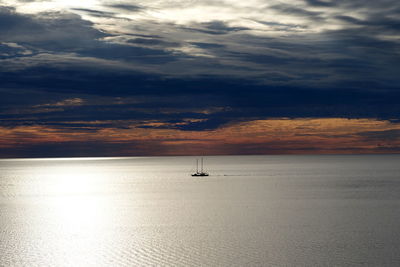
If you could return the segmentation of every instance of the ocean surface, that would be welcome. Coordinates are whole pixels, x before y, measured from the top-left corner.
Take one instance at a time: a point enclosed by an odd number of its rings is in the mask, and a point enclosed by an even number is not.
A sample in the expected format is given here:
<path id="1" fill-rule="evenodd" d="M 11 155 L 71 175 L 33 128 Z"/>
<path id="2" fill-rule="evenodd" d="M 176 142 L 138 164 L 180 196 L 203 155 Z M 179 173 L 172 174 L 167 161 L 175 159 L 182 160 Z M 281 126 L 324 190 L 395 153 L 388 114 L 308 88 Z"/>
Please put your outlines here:
<path id="1" fill-rule="evenodd" d="M 400 155 L 336 156 L 226 156 L 204 157 L 205 166 L 212 176 L 199 178 L 189 176 L 195 169 L 196 157 L 85 158 L 0 160 L 0 266 L 400 266 Z"/>

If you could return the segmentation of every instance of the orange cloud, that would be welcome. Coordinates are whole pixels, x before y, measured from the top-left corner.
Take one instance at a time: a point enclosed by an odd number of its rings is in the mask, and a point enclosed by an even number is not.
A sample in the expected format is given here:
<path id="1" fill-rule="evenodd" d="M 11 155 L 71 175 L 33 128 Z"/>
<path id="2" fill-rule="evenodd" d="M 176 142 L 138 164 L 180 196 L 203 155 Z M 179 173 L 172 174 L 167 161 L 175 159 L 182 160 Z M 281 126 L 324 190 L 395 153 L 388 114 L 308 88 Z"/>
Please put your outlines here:
<path id="1" fill-rule="evenodd" d="M 0 148 L 6 148 L 11 149 L 15 147 L 21 148 L 33 146 L 39 150 L 41 145 L 56 144 L 73 144 L 77 146 L 88 143 L 113 145 L 114 144 L 124 144 L 113 151 L 114 155 L 170 155 L 205 154 L 254 154 L 341 153 L 377 153 L 400 152 L 400 125 L 389 121 L 366 119 L 344 119 L 340 118 L 318 119 L 284 119 L 258 120 L 225 126 L 216 130 L 204 131 L 184 131 L 173 129 L 160 129 L 135 127 L 134 123 L 129 129 L 105 128 L 99 130 L 79 128 L 81 129 L 35 126 L 21 126 L 13 128 L 0 128 Z M 101 122 L 93 122 L 94 125 Z"/>

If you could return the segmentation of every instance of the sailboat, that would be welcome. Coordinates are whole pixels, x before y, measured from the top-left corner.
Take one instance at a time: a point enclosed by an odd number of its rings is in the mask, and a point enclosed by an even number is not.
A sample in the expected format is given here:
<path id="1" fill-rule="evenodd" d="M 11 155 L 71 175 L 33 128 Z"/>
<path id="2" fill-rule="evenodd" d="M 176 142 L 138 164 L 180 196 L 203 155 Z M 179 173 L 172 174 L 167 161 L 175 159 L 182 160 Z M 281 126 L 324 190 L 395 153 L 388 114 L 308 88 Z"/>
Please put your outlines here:
<path id="1" fill-rule="evenodd" d="M 203 158 L 201 158 L 201 168 L 199 172 L 199 161 L 200 160 L 196 159 L 196 172 L 191 175 L 192 176 L 198 177 L 203 176 L 209 176 L 209 174 L 203 171 Z"/>

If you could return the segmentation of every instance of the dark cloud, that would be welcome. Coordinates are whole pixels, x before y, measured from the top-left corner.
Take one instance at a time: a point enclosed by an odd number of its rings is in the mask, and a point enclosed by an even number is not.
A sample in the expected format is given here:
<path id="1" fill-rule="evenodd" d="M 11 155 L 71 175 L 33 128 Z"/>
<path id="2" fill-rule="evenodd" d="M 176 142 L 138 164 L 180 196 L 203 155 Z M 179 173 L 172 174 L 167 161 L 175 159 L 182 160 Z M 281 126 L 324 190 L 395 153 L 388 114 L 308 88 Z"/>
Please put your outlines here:
<path id="1" fill-rule="evenodd" d="M 354 24 L 362 24 L 362 21 L 353 17 L 349 16 L 341 15 L 339 15 L 334 17 L 337 19 L 346 22 Z"/>
<path id="2" fill-rule="evenodd" d="M 328 0 L 324 1 L 318 0 L 320 1 L 315 1 L 311 0 L 311 1 L 306 0 L 307 3 L 311 5 L 315 4 L 315 2 L 325 2 L 338 8 L 353 8 L 354 10 L 361 9 L 367 12 L 367 13 L 382 12 L 380 11 L 388 12 L 388 11 L 396 9 L 398 6 L 398 2 L 395 0 L 382 0 L 378 2 L 379 1 L 369 0 L 334 0 L 336 1 Z"/>
<path id="3" fill-rule="evenodd" d="M 77 51 L 80 55 L 113 60 L 114 59 L 137 62 L 145 64 L 160 64 L 176 60 L 177 56 L 170 53 L 162 49 L 153 49 L 141 47 L 112 43 L 103 43 L 99 42 L 96 46 L 93 46 L 85 49 L 81 49 Z"/>
<path id="4" fill-rule="evenodd" d="M 335 18 L 357 26 L 364 26 L 365 29 L 369 31 L 369 33 L 383 33 L 381 32 L 395 33 L 400 31 L 400 19 L 390 18 L 385 16 L 377 15 L 371 15 L 371 16 L 364 20 L 355 18 L 350 16 L 335 16 Z"/>
<path id="5" fill-rule="evenodd" d="M 191 44 L 204 49 L 211 49 L 218 48 L 222 48 L 226 47 L 225 45 L 213 43 L 196 42 L 191 42 Z"/>
<path id="6" fill-rule="evenodd" d="M 362 132 L 358 134 L 360 136 L 372 141 L 384 141 L 382 142 L 389 141 L 395 141 L 400 140 L 400 130 L 396 129 L 394 129 L 392 130 L 374 131 Z"/>
<path id="7" fill-rule="evenodd" d="M 221 118 L 217 116 L 213 118 L 209 118 L 198 121 L 187 121 L 181 120 L 169 121 L 165 121 L 166 124 L 159 126 L 150 126 L 146 125 L 142 126 L 138 126 L 141 128 L 160 129 L 175 129 L 185 131 L 203 131 L 214 130 L 230 122 L 230 120 L 226 118 Z M 199 117 L 197 116 L 194 116 L 191 118 L 195 117 Z"/>
<path id="8" fill-rule="evenodd" d="M 11 88 L 16 85 L 18 89 L 31 90 L 42 93 L 47 98 L 41 99 L 39 93 L 30 101 L 25 98 L 20 102 L 23 95 L 27 96 L 26 92 L 8 94 L 7 102 L 3 102 L 4 111 L 0 116 L 0 125 L 10 127 L 18 125 L 49 125 L 63 127 L 86 127 L 93 131 L 92 121 L 118 121 L 122 126 L 124 120 L 128 124 L 134 121 L 141 125 L 145 121 L 167 122 L 162 128 L 199 131 L 214 129 L 224 124 L 237 122 L 243 120 L 263 119 L 279 117 L 298 118 L 327 118 L 332 117 L 394 119 L 400 117 L 400 91 L 395 88 L 376 87 L 372 84 L 364 84 L 363 89 L 357 89 L 361 86 L 333 88 L 315 88 L 261 85 L 249 80 L 214 78 L 166 78 L 142 73 L 103 71 L 99 72 L 88 69 L 57 70 L 42 67 L 23 70 L 17 73 L 1 73 L 1 82 Z M 54 103 L 75 97 L 86 99 L 83 105 L 42 105 L 49 102 L 50 95 L 57 95 L 59 99 L 51 101 Z M 122 103 L 108 104 L 103 103 L 95 104 L 94 99 L 100 96 L 105 99 L 121 98 Z M 133 104 L 124 104 L 122 100 L 137 96 L 142 100 Z M 171 120 L 187 120 L 188 123 L 172 123 Z M 113 124 L 103 124 L 102 127 L 117 127 Z M 6 112 L 13 106 L 16 112 Z M 155 97 L 165 97 L 161 100 L 153 100 Z"/>
<path id="9" fill-rule="evenodd" d="M 328 0 L 329 1 L 323 0 L 325 1 L 317 0 L 305 0 L 308 5 L 318 7 L 332 7 L 337 5 L 338 4 L 334 1 Z"/>
<path id="10" fill-rule="evenodd" d="M 6 59 L 11 58 L 22 57 L 33 54 L 32 53 L 32 51 L 22 46 L 18 45 L 14 43 L 0 43 L 0 59 Z"/>
<path id="11" fill-rule="evenodd" d="M 137 5 L 127 4 L 110 4 L 105 6 L 108 7 L 116 9 L 128 11 L 132 12 L 136 12 L 141 10 L 144 8 L 142 7 Z"/>
<path id="12" fill-rule="evenodd" d="M 19 44 L 38 50 L 50 50 L 58 52 L 63 51 L 74 51 L 78 49 L 92 45 L 98 39 L 108 35 L 94 28 L 91 22 L 83 20 L 77 15 L 69 13 L 61 13 L 57 12 L 30 16 L 16 13 L 14 9 L 4 7 L 0 9 L 0 40 L 7 42 L 11 42 Z"/>
<path id="13" fill-rule="evenodd" d="M 41 25 L 29 17 L 18 14 L 15 12 L 15 8 L 10 7 L 0 6 L 0 35 L 2 40 L 6 40 L 13 37 L 19 34 L 24 34 L 35 33 L 44 29 Z"/>
<path id="14" fill-rule="evenodd" d="M 290 32 L 302 30 L 306 29 L 309 27 L 306 25 L 295 24 L 289 23 L 282 23 L 271 21 L 266 21 L 256 20 L 257 24 L 258 23 L 272 27 L 274 30 L 279 31 L 283 31 Z"/>
<path id="15" fill-rule="evenodd" d="M 135 39 L 131 39 L 127 40 L 127 43 L 142 45 L 149 46 L 156 46 L 171 47 L 175 47 L 180 46 L 180 44 L 176 42 L 170 42 L 163 40 L 159 38 L 133 38 Z"/>
<path id="16" fill-rule="evenodd" d="M 297 118 L 372 118 L 396 120 L 400 119 L 400 61 L 398 35 L 400 10 L 398 2 L 386 0 L 379 4 L 375 1 L 337 1 L 305 0 L 303 6 L 288 4 L 274 4 L 268 8 L 279 14 L 292 16 L 299 20 L 299 24 L 274 21 L 269 18 L 256 21 L 258 27 L 268 27 L 275 33 L 268 36 L 270 30 L 257 32 L 234 21 L 214 21 L 180 24 L 143 21 L 131 21 L 124 29 L 104 31 L 97 25 L 71 12 L 57 12 L 34 14 L 22 14 L 10 7 L 0 7 L 0 59 L 2 64 L 0 74 L 0 126 L 11 127 L 21 125 L 34 125 L 58 127 L 63 130 L 95 131 L 104 128 L 145 127 L 198 131 L 215 129 L 226 124 L 249 120 L 280 117 Z M 101 10 L 77 8 L 71 10 L 101 17 L 116 17 L 118 10 L 136 12 L 146 8 L 133 5 L 114 4 L 103 6 Z M 87 100 L 86 105 L 64 106 L 50 104 L 78 96 Z M 133 103 L 96 103 L 97 98 L 112 99 L 117 98 L 125 99 L 138 97 L 145 100 Z M 359 134 L 367 138 L 394 138 L 397 132 Z M 339 23 L 334 31 L 323 25 L 334 22 Z M 162 126 L 149 126 L 148 121 L 160 122 Z M 110 28 L 120 26 L 110 21 Z M 352 15 L 343 10 L 352 8 Z M 164 98 L 155 100 L 155 96 Z"/>
<path id="17" fill-rule="evenodd" d="M 308 19 L 317 20 L 315 21 L 323 20 L 323 16 L 322 18 L 323 13 L 318 11 L 311 11 L 304 8 L 301 8 L 294 5 L 284 4 L 277 4 L 269 7 L 268 8 L 278 11 L 282 13 L 297 16 L 304 17 Z"/>
<path id="18" fill-rule="evenodd" d="M 92 9 L 80 8 L 71 8 L 73 9 L 71 10 L 84 12 L 92 16 L 99 17 L 105 17 L 114 18 L 116 13 L 112 12 L 96 10 Z"/>
<path id="19" fill-rule="evenodd" d="M 214 21 L 196 24 L 190 27 L 182 27 L 182 29 L 204 33 L 208 34 L 219 35 L 231 33 L 240 31 L 249 30 L 249 28 L 245 27 L 236 27 L 228 26 L 225 22 L 216 20 Z"/>
<path id="20" fill-rule="evenodd" d="M 153 49 L 118 43 L 105 42 L 100 39 L 110 35 L 95 29 L 93 23 L 83 20 L 79 15 L 68 13 L 55 13 L 43 14 L 39 16 L 32 16 L 17 14 L 13 8 L 2 8 L 0 11 L 0 36 L 4 41 L 11 42 L 30 48 L 33 52 L 44 51 L 51 51 L 51 53 L 75 53 L 82 57 L 90 57 L 113 60 L 131 61 L 144 64 L 158 64 L 173 61 L 177 58 L 177 55 L 173 55 L 163 49 Z M 102 16 L 113 15 L 113 13 L 87 9 L 74 9 L 81 11 Z M 16 56 L 17 49 L 13 48 L 14 52 L 11 54 L 4 52 L 1 56 L 5 57 Z M 163 44 L 163 46 L 172 46 L 174 43 L 163 42 L 160 39 L 159 44 Z M 2 45 L 0 49 L 10 51 L 11 48 Z M 137 42 L 144 43 L 143 38 Z M 133 43 L 131 40 L 127 43 Z"/>

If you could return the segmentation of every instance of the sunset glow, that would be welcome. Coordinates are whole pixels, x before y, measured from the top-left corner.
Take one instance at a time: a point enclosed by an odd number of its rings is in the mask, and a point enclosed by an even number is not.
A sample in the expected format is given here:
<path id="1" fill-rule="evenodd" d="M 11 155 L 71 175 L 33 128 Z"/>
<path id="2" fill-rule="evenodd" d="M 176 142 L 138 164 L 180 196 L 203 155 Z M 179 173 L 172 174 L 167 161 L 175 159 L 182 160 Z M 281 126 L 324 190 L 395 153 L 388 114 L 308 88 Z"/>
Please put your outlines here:
<path id="1" fill-rule="evenodd" d="M 10 129 L 3 128 L 0 132 L 1 149 L 10 153 L 15 150 L 18 154 L 20 149 L 29 154 L 41 153 L 37 148 L 46 147 L 49 157 L 60 151 L 66 151 L 70 153 L 65 156 L 74 156 L 87 151 L 88 155 L 94 151 L 100 156 L 113 155 L 174 155 L 219 154 L 289 154 L 304 153 L 308 154 L 321 153 L 335 154 L 342 153 L 390 153 L 397 150 L 400 145 L 400 141 L 397 136 L 400 131 L 400 125 L 386 121 L 363 119 L 348 119 L 332 118 L 330 119 L 284 119 L 260 120 L 228 125 L 215 130 L 201 131 L 184 131 L 169 129 L 130 128 L 126 129 L 111 128 L 94 131 L 86 129 L 67 131 L 49 127 L 27 126 Z M 112 152 L 113 145 L 119 148 Z"/>
<path id="2" fill-rule="evenodd" d="M 217 1 L 154 0 L 144 1 L 66 1 L 62 0 L 32 1 L 5 0 L 0 7 L 0 102 L 0 157 L 85 156 L 220 154 L 339 153 L 399 153 L 400 83 L 399 77 L 398 2 L 386 0 L 381 3 L 360 1 L 285 0 Z"/>

